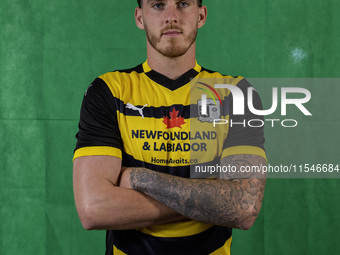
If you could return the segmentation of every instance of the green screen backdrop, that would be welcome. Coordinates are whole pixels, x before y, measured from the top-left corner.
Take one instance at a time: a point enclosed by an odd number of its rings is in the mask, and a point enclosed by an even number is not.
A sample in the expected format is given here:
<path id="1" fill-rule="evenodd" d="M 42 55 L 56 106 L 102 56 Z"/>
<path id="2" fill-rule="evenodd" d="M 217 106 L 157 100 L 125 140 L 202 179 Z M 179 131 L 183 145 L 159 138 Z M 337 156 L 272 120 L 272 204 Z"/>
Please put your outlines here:
<path id="1" fill-rule="evenodd" d="M 29 254 L 105 254 L 105 231 L 86 231 L 82 228 L 75 209 L 72 186 L 72 158 L 82 96 L 88 85 L 100 74 L 118 69 L 130 68 L 144 61 L 146 57 L 145 36 L 135 25 L 133 16 L 136 1 L 99 0 L 95 1 L 37 0 L 0 0 L 0 171 L 1 206 L 0 217 L 0 255 Z M 208 21 L 198 34 L 197 61 L 205 67 L 226 74 L 257 78 L 261 77 L 280 78 L 340 78 L 340 34 L 340 2 L 335 0 L 241 0 L 237 1 L 205 0 L 208 10 Z M 253 227 L 248 231 L 234 230 L 232 249 L 233 254 L 338 254 L 340 250 L 340 179 L 268 179 L 261 214 Z M 266 128 L 266 146 L 269 162 L 274 165 L 297 163 L 305 164 L 330 163 L 339 164 L 339 127 L 340 123 L 338 94 L 340 90 L 339 83 L 330 86 L 313 88 L 311 101 L 308 106 L 314 116 L 304 119 L 300 126 L 294 129 Z M 272 91 L 259 87 L 265 105 Z"/>

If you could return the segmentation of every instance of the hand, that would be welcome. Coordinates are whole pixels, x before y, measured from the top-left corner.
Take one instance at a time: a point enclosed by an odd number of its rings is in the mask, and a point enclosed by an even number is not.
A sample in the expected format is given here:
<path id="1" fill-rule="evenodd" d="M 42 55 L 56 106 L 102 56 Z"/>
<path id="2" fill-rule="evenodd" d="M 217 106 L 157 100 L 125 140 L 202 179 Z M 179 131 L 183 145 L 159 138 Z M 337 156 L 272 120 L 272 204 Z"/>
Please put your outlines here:
<path id="1" fill-rule="evenodd" d="M 130 176 L 131 170 L 130 168 L 124 167 L 122 166 L 121 170 L 119 186 L 120 187 L 131 189 L 132 189 L 132 186 L 130 180 Z"/>

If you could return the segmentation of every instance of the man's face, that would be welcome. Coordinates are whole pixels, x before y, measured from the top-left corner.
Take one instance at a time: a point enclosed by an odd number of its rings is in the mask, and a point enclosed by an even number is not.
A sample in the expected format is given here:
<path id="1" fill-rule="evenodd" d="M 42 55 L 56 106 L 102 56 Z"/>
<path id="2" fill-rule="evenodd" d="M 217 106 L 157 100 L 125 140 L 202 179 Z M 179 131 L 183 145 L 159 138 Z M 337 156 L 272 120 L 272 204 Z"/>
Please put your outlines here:
<path id="1" fill-rule="evenodd" d="M 141 26 L 138 26 L 145 30 L 148 42 L 156 51 L 164 56 L 171 58 L 175 58 L 184 55 L 196 40 L 197 32 L 199 27 L 203 26 L 204 22 L 200 21 L 203 18 L 205 22 L 206 11 L 205 7 L 198 7 L 197 0 L 189 0 L 185 1 L 173 0 L 143 0 L 141 14 Z"/>

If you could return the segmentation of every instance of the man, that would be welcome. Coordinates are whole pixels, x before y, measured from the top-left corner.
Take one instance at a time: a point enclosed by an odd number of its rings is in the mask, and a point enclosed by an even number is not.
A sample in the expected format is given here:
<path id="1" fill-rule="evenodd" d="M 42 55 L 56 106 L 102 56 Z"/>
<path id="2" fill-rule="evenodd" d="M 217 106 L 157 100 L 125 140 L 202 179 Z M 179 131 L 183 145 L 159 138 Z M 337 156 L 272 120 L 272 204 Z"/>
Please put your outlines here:
<path id="1" fill-rule="evenodd" d="M 74 158 L 74 193 L 77 210 L 84 229 L 107 229 L 107 247 L 106 254 L 230 254 L 231 236 L 231 228 L 249 229 L 257 218 L 261 207 L 265 183 L 265 179 L 247 175 L 237 178 L 229 174 L 219 179 L 190 179 L 190 152 L 183 149 L 190 138 L 182 136 L 190 133 L 190 78 L 232 78 L 204 69 L 196 63 L 195 52 L 197 30 L 205 24 L 208 9 L 199 0 L 141 0 L 135 11 L 136 25 L 145 31 L 147 40 L 147 61 L 135 68 L 107 73 L 96 79 L 86 91 L 83 102 Z M 230 127 L 228 137 L 214 149 L 214 156 L 207 153 L 208 157 L 221 159 L 221 166 L 258 166 L 266 164 L 264 147 L 263 129 L 251 129 Z M 233 81 L 237 87 L 244 91 L 250 86 L 242 77 L 237 77 Z M 261 107 L 259 97 L 255 95 L 257 106 Z M 231 97 L 225 97 L 231 106 Z M 176 159 L 175 164 L 169 159 Z M 176 142 L 178 147 L 172 147 Z M 224 116 L 230 117 L 229 113 Z"/>

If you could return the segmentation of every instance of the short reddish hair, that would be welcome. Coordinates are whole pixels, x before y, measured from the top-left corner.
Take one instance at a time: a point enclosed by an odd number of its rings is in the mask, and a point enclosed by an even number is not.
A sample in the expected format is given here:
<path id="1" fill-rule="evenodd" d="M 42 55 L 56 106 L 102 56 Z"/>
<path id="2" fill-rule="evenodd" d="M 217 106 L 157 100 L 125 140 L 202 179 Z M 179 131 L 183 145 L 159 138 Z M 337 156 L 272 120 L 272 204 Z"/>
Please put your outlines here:
<path id="1" fill-rule="evenodd" d="M 199 8 L 200 7 L 202 6 L 202 1 L 204 0 L 197 0 Z M 142 0 L 137 0 L 139 8 L 141 8 Z"/>

